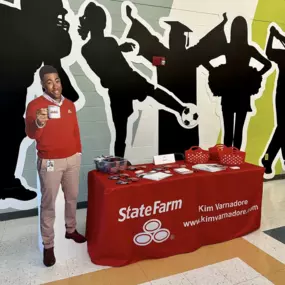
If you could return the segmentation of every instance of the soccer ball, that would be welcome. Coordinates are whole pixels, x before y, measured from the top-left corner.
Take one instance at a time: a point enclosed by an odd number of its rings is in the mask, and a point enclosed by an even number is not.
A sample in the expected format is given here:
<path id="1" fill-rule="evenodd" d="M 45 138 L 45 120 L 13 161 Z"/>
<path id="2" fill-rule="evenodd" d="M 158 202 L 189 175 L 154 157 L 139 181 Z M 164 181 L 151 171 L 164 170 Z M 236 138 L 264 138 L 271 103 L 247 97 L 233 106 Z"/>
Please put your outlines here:
<path id="1" fill-rule="evenodd" d="M 197 126 L 199 122 L 199 120 L 198 109 L 196 105 L 190 103 L 188 104 L 187 104 L 182 114 L 182 119 L 183 127 L 189 129 L 191 129 Z"/>

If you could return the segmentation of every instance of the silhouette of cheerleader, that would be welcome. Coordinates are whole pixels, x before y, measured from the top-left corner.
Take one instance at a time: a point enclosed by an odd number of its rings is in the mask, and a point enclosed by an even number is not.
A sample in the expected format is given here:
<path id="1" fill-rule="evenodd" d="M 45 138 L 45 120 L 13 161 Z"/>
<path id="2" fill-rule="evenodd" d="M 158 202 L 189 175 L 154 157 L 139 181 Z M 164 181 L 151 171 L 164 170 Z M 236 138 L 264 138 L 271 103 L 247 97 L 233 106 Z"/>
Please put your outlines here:
<path id="1" fill-rule="evenodd" d="M 257 49 L 248 43 L 248 29 L 246 20 L 240 16 L 234 19 L 231 29 L 231 42 L 226 45 L 225 49 L 221 55 L 225 55 L 226 59 L 226 63 L 215 68 L 208 66 L 209 72 L 209 86 L 214 96 L 221 97 L 221 101 L 224 127 L 224 144 L 227 146 L 233 146 L 239 149 L 241 148 L 243 131 L 245 120 L 248 112 L 252 112 L 251 105 L 251 96 L 258 93 L 262 82 L 262 77 L 271 67 L 271 62 L 259 53 Z M 253 58 L 263 64 L 263 68 L 259 71 L 255 68 L 249 66 L 251 58 Z"/>

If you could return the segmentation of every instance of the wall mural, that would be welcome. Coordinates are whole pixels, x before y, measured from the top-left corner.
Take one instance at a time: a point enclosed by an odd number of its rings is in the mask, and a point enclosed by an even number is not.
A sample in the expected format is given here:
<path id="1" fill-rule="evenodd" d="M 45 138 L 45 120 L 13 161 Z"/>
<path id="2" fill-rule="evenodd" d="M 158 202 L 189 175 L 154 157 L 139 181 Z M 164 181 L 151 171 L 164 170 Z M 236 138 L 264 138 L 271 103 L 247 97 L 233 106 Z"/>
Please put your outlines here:
<path id="1" fill-rule="evenodd" d="M 275 125 L 270 138 L 268 144 L 265 149 L 265 151 L 261 159 L 261 163 L 265 168 L 265 173 L 267 178 L 274 178 L 274 172 L 273 170 L 279 158 L 283 161 L 283 166 L 285 171 L 285 138 L 284 134 L 285 126 L 285 115 L 282 110 L 282 106 L 284 106 L 285 102 L 284 94 L 285 90 L 285 46 L 285 34 L 279 26 L 275 24 L 271 24 L 268 29 L 268 37 L 266 45 L 266 54 L 269 60 L 270 60 L 276 64 L 277 75 L 274 90 L 273 102 L 275 117 L 274 116 Z M 274 48 L 274 40 L 276 40 L 281 44 L 281 48 Z"/>
<path id="2" fill-rule="evenodd" d="M 24 113 L 27 103 L 42 92 L 37 72 L 43 64 L 53 65 L 58 70 L 63 83 L 64 96 L 76 103 L 77 111 L 84 107 L 84 96 L 70 70 L 70 66 L 77 62 L 104 100 L 108 124 L 111 133 L 110 154 L 125 156 L 127 138 L 134 135 L 132 129 L 139 116 L 137 111 L 152 106 L 158 113 L 158 154 L 183 153 L 192 146 L 200 145 L 199 116 L 204 113 L 203 107 L 197 104 L 199 97 L 197 90 L 197 69 L 203 68 L 208 79 L 209 99 L 221 106 L 221 112 L 217 114 L 221 120 L 222 143 L 245 150 L 249 138 L 247 133 L 251 118 L 256 115 L 255 101 L 262 96 L 267 78 L 272 72 L 272 61 L 278 75 L 272 101 L 275 111 L 275 125 L 259 162 L 266 168 L 266 177 L 270 178 L 275 175 L 274 168 L 278 158 L 285 159 L 285 141 L 282 132 L 285 119 L 280 107 L 283 103 L 283 69 L 282 57 L 285 52 L 285 37 L 283 31 L 275 24 L 271 24 L 268 29 L 268 37 L 265 52 L 252 39 L 250 25 L 243 16 L 230 17 L 225 13 L 220 15 L 220 21 L 195 43 L 191 43 L 191 36 L 196 31 L 174 16 L 159 19 L 160 26 L 165 30 L 163 35 L 156 32 L 140 14 L 136 6 L 127 0 L 121 4 L 121 17 L 126 26 L 121 38 L 116 37 L 112 31 L 112 18 L 105 6 L 94 1 L 84 1 L 76 15 L 71 9 L 68 0 L 47 1 L 43 0 L 18 0 L 12 4 L 2 0 L 0 4 L 0 33 L 2 41 L 0 47 L 0 88 L 2 104 L 1 121 L 2 134 L 6 139 L 2 141 L 5 167 L 2 171 L 0 191 L 0 209 L 12 208 L 25 209 L 36 207 L 36 189 L 30 189 L 22 175 L 26 152 L 32 141 L 25 137 Z M 154 56 L 165 57 L 165 66 L 152 66 Z M 151 70 L 153 76 L 147 77 L 137 66 L 138 62 Z M 277 49 L 273 47 L 274 39 L 280 42 L 281 48 Z M 230 30 L 230 37 L 226 36 L 226 30 Z"/>
<path id="3" fill-rule="evenodd" d="M 175 94 L 182 102 L 187 103 L 197 104 L 197 68 L 201 65 L 207 69 L 209 61 L 217 56 L 226 44 L 226 39 L 223 28 L 227 20 L 226 19 L 209 33 L 194 46 L 189 47 L 190 41 L 189 33 L 193 31 L 182 23 L 170 18 L 161 19 L 161 26 L 167 30 L 167 34 L 168 42 L 163 43 L 163 37 L 155 32 L 146 21 L 139 16 L 136 8 L 133 4 L 124 2 L 122 10 L 122 15 L 124 15 L 124 10 L 128 19 L 124 37 L 135 40 L 139 45 L 139 54 L 150 62 L 152 62 L 154 56 L 160 56 L 164 57 L 166 61 L 166 66 L 157 66 L 157 83 Z M 175 121 L 171 115 L 163 110 L 159 110 L 159 154 L 176 153 L 183 153 L 191 146 L 199 146 L 199 128 L 185 129 Z M 209 45 L 212 49 L 207 49 Z"/>
<path id="4" fill-rule="evenodd" d="M 183 104 L 183 101 L 179 101 L 176 97 L 150 82 L 145 76 L 131 65 L 122 53 L 132 52 L 136 49 L 136 45 L 132 42 L 120 42 L 116 37 L 111 34 L 112 21 L 109 12 L 101 5 L 91 1 L 80 10 L 84 10 L 80 19 L 79 33 L 84 41 L 90 36 L 86 43 L 82 46 L 82 54 L 87 64 L 94 74 L 98 77 L 104 93 L 108 96 L 110 103 L 111 116 L 113 121 L 115 132 L 114 155 L 124 157 L 125 153 L 128 120 L 133 112 L 133 101 L 137 100 L 141 102 L 145 100 L 147 96 L 152 98 L 164 108 L 181 128 L 192 128 L 191 121 L 188 123 L 182 119 L 196 107 L 192 104 Z M 106 68 L 107 65 L 112 68 Z M 176 114 L 176 119 L 173 113 Z"/>
<path id="5" fill-rule="evenodd" d="M 252 95 L 262 94 L 263 88 L 261 88 L 263 77 L 271 68 L 271 64 L 269 60 L 265 58 L 260 48 L 250 44 L 251 38 L 248 37 L 248 27 L 246 19 L 239 16 L 234 19 L 231 26 L 231 38 L 229 43 L 220 52 L 220 56 L 224 55 L 226 59 L 226 63 L 222 64 L 215 68 L 209 66 L 209 86 L 214 96 L 221 97 L 222 115 L 221 121 L 224 134 L 222 143 L 228 146 L 233 146 L 239 149 L 242 149 L 243 136 L 247 138 L 245 123 L 248 113 L 252 113 L 253 104 Z M 258 61 L 263 66 L 260 70 L 250 65 L 252 59 Z"/>
<path id="6" fill-rule="evenodd" d="M 66 19 L 69 9 L 67 1 L 56 1 L 48 2 L 44 0 L 20 0 L 12 4 L 5 1 L 0 1 L 0 34 L 2 39 L 0 47 L 0 57 L 1 67 L 0 71 L 1 79 L 0 89 L 2 110 L 1 115 L 1 125 L 2 133 L 6 139 L 2 141 L 5 168 L 1 171 L 0 208 L 7 208 L 26 209 L 36 207 L 37 203 L 36 199 L 37 195 L 36 189 L 31 190 L 24 180 L 22 174 L 15 175 L 18 161 L 25 161 L 25 151 L 31 145 L 32 141 L 26 138 L 24 116 L 27 102 L 42 94 L 37 72 L 43 64 L 53 65 L 58 71 L 64 86 L 64 96 L 74 102 L 78 101 L 80 92 L 68 68 L 73 61 L 69 59 L 61 60 L 71 55 L 72 47 L 72 41 L 69 34 L 70 24 Z M 28 90 L 33 85 L 37 87 L 31 90 L 33 96 L 28 96 Z M 9 125 L 6 120 L 10 121 Z"/>

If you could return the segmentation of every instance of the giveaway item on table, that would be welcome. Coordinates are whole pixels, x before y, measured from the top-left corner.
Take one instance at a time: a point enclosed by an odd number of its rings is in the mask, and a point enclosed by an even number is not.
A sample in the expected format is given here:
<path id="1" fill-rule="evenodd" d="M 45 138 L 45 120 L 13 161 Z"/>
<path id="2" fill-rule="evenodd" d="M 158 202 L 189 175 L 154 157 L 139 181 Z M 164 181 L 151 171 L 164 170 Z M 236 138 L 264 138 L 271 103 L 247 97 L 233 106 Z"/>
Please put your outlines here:
<path id="1" fill-rule="evenodd" d="M 141 172 L 135 175 L 139 178 L 142 178 L 146 175 L 150 175 L 158 172 L 154 171 L 150 171 L 148 172 Z"/>
<path id="2" fill-rule="evenodd" d="M 210 158 L 211 161 L 220 162 L 220 156 L 219 154 L 225 150 L 226 146 L 222 144 L 218 144 L 213 147 L 209 148 L 209 152 Z"/>
<path id="3" fill-rule="evenodd" d="M 216 164 L 198 164 L 191 167 L 194 168 L 192 169 L 199 170 L 209 172 L 217 172 L 222 171 L 227 169 L 228 168 L 222 165 Z"/>
<path id="4" fill-rule="evenodd" d="M 131 177 L 127 178 L 128 181 L 133 182 L 138 182 L 139 180 L 139 178 L 134 177 Z"/>
<path id="5" fill-rule="evenodd" d="M 245 159 L 246 153 L 241 151 L 238 149 L 234 147 L 227 147 L 222 150 L 224 151 L 219 152 L 219 161 L 222 165 L 231 166 L 237 166 L 242 164 L 245 163 Z"/>
<path id="6" fill-rule="evenodd" d="M 173 163 L 175 164 L 172 164 L 164 165 L 163 168 L 175 168 L 179 167 L 179 164 Z"/>
<path id="7" fill-rule="evenodd" d="M 121 185 L 126 185 L 130 183 L 128 181 L 124 181 L 120 180 L 116 182 L 116 184 Z"/>
<path id="8" fill-rule="evenodd" d="M 162 171 L 164 169 L 160 168 L 153 168 L 153 171 L 158 172 Z"/>
<path id="9" fill-rule="evenodd" d="M 132 171 L 141 170 L 139 169 L 144 169 L 147 167 L 144 165 L 140 166 L 129 166 L 127 169 L 127 170 Z"/>
<path id="10" fill-rule="evenodd" d="M 94 159 L 95 165 L 97 170 L 101 172 L 108 173 L 118 173 L 118 172 L 126 170 L 127 166 L 127 160 L 123 158 L 112 156 L 104 157 L 106 156 L 101 156 Z"/>
<path id="11" fill-rule="evenodd" d="M 121 178 L 118 176 L 109 176 L 109 179 L 112 180 L 119 180 Z"/>
<path id="12" fill-rule="evenodd" d="M 158 172 L 154 173 L 152 175 L 152 173 L 144 175 L 143 178 L 155 181 L 159 181 L 172 176 L 172 174 L 169 174 L 161 172 Z"/>
<path id="13" fill-rule="evenodd" d="M 187 163 L 194 164 L 200 164 L 207 163 L 209 160 L 209 151 L 203 150 L 202 148 L 195 146 L 194 146 L 185 152 L 185 160 Z"/>
<path id="14" fill-rule="evenodd" d="M 193 171 L 186 168 L 178 168 L 174 169 L 175 172 L 181 174 L 192 174 L 193 172 Z"/>
<path id="15" fill-rule="evenodd" d="M 127 170 L 132 171 L 138 170 L 137 169 L 137 168 L 133 166 L 131 166 L 127 168 Z"/>

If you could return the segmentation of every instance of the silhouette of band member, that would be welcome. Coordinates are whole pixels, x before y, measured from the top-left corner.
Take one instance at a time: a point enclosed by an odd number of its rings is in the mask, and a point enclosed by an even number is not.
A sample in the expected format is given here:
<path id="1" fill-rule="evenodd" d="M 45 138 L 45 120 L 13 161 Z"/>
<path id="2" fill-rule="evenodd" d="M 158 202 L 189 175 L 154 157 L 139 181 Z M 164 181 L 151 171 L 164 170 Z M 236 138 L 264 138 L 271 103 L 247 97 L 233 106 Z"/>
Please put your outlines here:
<path id="1" fill-rule="evenodd" d="M 94 3 L 89 3 L 86 8 L 84 14 L 80 19 L 79 33 L 84 41 L 90 33 L 90 40 L 82 47 L 82 54 L 88 64 L 95 74 L 100 78 L 102 86 L 108 89 L 113 120 L 116 131 L 115 152 L 116 156 L 124 157 L 126 144 L 125 143 L 127 132 L 127 124 L 129 116 L 133 113 L 133 100 L 144 101 L 147 96 L 153 97 L 157 102 L 174 111 L 181 115 L 185 108 L 173 97 L 160 89 L 155 87 L 131 68 L 121 52 L 131 52 L 134 46 L 128 42 L 121 45 L 111 36 L 105 36 L 104 32 L 106 28 L 107 16 L 104 9 Z"/>
<path id="2" fill-rule="evenodd" d="M 271 63 L 264 56 L 259 53 L 257 49 L 248 43 L 248 29 L 246 20 L 242 17 L 236 17 L 232 23 L 231 32 L 231 40 L 220 55 L 225 55 L 226 59 L 226 63 L 214 69 L 211 65 L 208 66 L 209 72 L 209 86 L 214 96 L 220 96 L 221 100 L 224 129 L 224 144 L 227 146 L 233 146 L 240 149 L 243 141 L 243 132 L 244 124 L 246 119 L 247 113 L 252 111 L 251 106 L 251 96 L 257 94 L 261 86 L 262 81 L 262 77 L 271 67 Z M 263 68 L 259 71 L 249 65 L 252 57 L 263 64 Z"/>
<path id="3" fill-rule="evenodd" d="M 280 150 L 282 155 L 284 166 L 285 154 L 285 114 L 284 110 L 285 102 L 285 49 L 273 49 L 273 42 L 274 38 L 280 41 L 285 48 L 285 37 L 279 33 L 279 32 L 275 27 L 271 27 L 270 32 L 269 38 L 267 43 L 266 52 L 267 57 L 278 65 L 279 73 L 277 82 L 275 102 L 276 110 L 275 109 L 276 117 L 276 127 L 274 131 L 273 135 L 268 148 L 265 153 L 265 155 L 262 160 L 262 163 L 266 170 L 265 171 L 266 174 L 272 174 L 272 164 Z"/>
<path id="4" fill-rule="evenodd" d="M 128 38 L 137 41 L 140 47 L 139 54 L 152 63 L 154 56 L 163 56 L 166 60 L 165 66 L 157 66 L 157 75 L 159 84 L 175 94 L 183 103 L 191 103 L 197 105 L 197 69 L 200 65 L 207 66 L 210 59 L 214 58 L 219 54 L 226 42 L 226 38 L 224 32 L 224 26 L 227 21 L 225 15 L 222 22 L 199 41 L 197 45 L 189 47 L 189 33 L 193 31 L 183 24 L 177 21 L 165 21 L 171 28 L 169 36 L 169 48 L 159 41 L 159 38 L 151 33 L 147 27 L 136 17 L 132 7 L 128 5 L 126 8 L 126 14 L 131 21 L 132 25 L 127 35 Z M 159 154 L 176 153 L 183 153 L 192 146 L 199 146 L 199 131 L 198 126 L 192 129 L 186 129 L 177 123 L 170 114 L 161 109 L 159 112 Z"/>
<path id="5" fill-rule="evenodd" d="M 67 12 L 63 7 L 61 0 L 48 1 L 44 0 L 21 0 L 21 10 L 0 3 L 0 34 L 1 38 L 0 51 L 0 74 L 1 82 L 0 86 L 1 100 L 1 111 L 0 113 L 2 157 L 4 156 L 4 166 L 1 172 L 0 199 L 11 198 L 26 201 L 34 199 L 37 195 L 36 192 L 25 189 L 20 180 L 15 178 L 15 171 L 21 142 L 26 137 L 24 117 L 26 102 L 27 88 L 32 85 L 35 73 L 42 64 L 49 64 L 55 66 L 58 70 L 65 87 L 65 97 L 73 101 L 77 101 L 78 97 L 62 67 L 60 60 L 71 52 L 71 41 L 68 32 L 69 24 L 64 20 L 64 16 Z"/>

